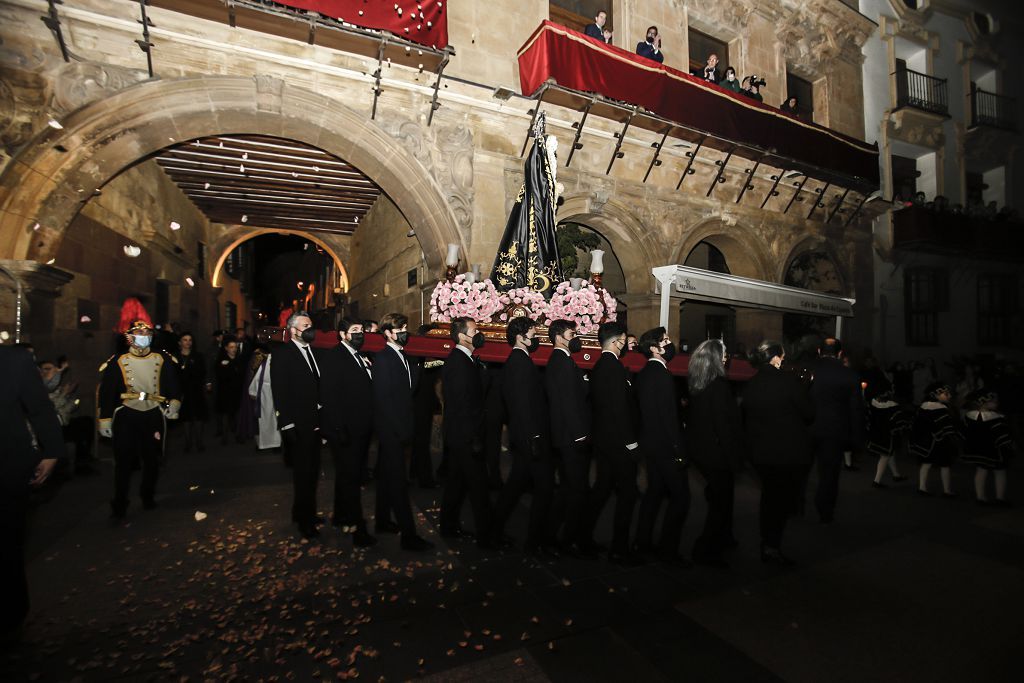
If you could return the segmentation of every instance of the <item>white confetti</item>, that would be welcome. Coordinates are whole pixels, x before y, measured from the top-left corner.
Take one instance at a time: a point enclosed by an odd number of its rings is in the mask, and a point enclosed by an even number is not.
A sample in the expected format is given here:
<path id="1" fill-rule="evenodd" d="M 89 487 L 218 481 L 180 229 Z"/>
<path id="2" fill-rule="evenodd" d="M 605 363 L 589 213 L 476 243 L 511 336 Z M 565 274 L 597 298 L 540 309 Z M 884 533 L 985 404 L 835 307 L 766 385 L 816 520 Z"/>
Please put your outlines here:
<path id="1" fill-rule="evenodd" d="M 195 521 L 199 522 L 204 520 L 207 518 L 207 514 L 203 512 L 199 511 L 196 511 L 194 515 Z"/>

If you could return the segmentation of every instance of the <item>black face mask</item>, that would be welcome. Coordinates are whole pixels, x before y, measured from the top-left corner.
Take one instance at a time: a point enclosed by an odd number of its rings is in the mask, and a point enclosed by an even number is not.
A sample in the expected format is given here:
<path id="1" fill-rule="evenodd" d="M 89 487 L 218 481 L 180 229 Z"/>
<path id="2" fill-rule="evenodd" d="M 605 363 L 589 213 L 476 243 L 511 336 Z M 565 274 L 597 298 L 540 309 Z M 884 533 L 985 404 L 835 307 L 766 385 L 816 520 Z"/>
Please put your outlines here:
<path id="1" fill-rule="evenodd" d="M 529 353 L 533 353 L 539 348 L 540 344 L 540 339 L 536 336 L 532 338 L 524 338 L 527 342 L 526 348 Z"/>
<path id="2" fill-rule="evenodd" d="M 623 344 L 623 346 L 618 350 L 617 354 L 619 358 L 621 358 L 625 356 L 629 349 L 627 344 Z"/>
<path id="3" fill-rule="evenodd" d="M 486 341 L 485 337 L 483 333 L 478 331 L 472 337 L 472 345 L 474 349 L 478 349 L 484 346 Z"/>
<path id="4" fill-rule="evenodd" d="M 663 359 L 667 364 L 674 358 L 676 354 L 676 350 L 674 344 L 670 341 L 662 350 L 663 355 Z"/>
<path id="5" fill-rule="evenodd" d="M 300 337 L 303 342 L 310 344 L 315 340 L 316 336 L 316 330 L 312 327 L 304 330 L 300 333 Z"/>
<path id="6" fill-rule="evenodd" d="M 396 335 L 395 343 L 403 347 L 408 343 L 409 335 L 408 331 L 398 331 Z"/>
<path id="7" fill-rule="evenodd" d="M 574 354 L 580 352 L 582 348 L 582 340 L 578 337 L 574 337 L 568 341 L 568 348 L 569 352 Z"/>
<path id="8" fill-rule="evenodd" d="M 349 334 L 350 338 L 347 343 L 355 350 L 358 351 L 362 348 L 365 340 L 364 332 L 356 332 Z"/>

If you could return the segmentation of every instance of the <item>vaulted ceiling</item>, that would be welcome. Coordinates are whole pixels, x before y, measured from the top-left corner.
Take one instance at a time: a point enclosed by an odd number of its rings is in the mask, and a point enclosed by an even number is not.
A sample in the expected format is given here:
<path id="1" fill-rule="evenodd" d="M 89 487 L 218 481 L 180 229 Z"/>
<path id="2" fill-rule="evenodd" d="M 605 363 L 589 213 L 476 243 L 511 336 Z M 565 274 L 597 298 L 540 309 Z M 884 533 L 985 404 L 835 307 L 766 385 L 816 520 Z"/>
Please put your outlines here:
<path id="1" fill-rule="evenodd" d="M 249 225 L 254 227 L 277 228 L 351 234 L 379 196 L 380 190 L 356 168 L 320 149 L 286 139 L 251 135 L 204 137 L 164 150 L 155 160 L 178 186 L 212 222 Z"/>

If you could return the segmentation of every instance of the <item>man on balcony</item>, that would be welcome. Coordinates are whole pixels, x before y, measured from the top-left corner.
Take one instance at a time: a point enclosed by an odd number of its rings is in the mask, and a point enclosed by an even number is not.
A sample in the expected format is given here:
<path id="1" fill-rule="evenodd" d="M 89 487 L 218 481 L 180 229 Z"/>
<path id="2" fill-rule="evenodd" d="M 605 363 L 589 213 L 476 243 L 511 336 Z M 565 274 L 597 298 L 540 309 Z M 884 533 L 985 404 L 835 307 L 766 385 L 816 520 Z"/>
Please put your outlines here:
<path id="1" fill-rule="evenodd" d="M 636 53 L 640 56 L 655 61 L 662 64 L 664 59 L 661 49 L 661 40 L 657 26 L 649 26 L 646 35 L 646 40 L 637 44 Z"/>
<path id="2" fill-rule="evenodd" d="M 607 20 L 607 15 L 605 11 L 600 11 L 595 15 L 594 23 L 586 26 L 584 31 L 587 36 L 594 38 L 606 44 L 610 44 L 612 37 L 612 31 L 604 28 Z"/>
<path id="3" fill-rule="evenodd" d="M 718 60 L 718 56 L 712 52 L 707 59 L 706 64 L 702 70 L 694 71 L 692 75 L 703 79 L 712 83 L 719 83 L 720 79 L 720 75 L 717 68 Z"/>

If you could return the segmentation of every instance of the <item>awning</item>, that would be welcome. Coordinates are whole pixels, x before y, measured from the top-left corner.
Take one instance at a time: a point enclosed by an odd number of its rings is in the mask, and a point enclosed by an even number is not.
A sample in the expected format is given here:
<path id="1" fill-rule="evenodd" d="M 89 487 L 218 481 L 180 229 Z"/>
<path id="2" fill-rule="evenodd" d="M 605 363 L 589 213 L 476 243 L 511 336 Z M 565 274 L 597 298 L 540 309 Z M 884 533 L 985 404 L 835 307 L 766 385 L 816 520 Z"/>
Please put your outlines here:
<path id="1" fill-rule="evenodd" d="M 846 298 L 770 282 L 723 274 L 681 265 L 668 265 L 653 268 L 652 273 L 658 282 L 661 296 L 660 326 L 668 327 L 670 299 L 693 300 L 751 308 L 826 317 L 837 317 L 837 337 L 840 331 L 842 317 L 852 317 L 855 299 Z"/>

